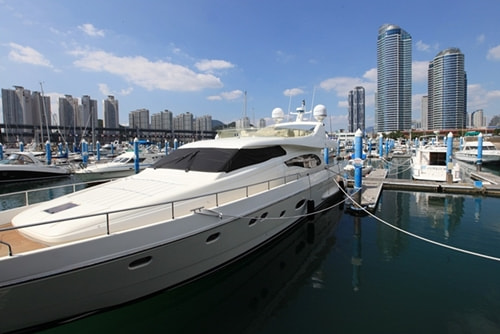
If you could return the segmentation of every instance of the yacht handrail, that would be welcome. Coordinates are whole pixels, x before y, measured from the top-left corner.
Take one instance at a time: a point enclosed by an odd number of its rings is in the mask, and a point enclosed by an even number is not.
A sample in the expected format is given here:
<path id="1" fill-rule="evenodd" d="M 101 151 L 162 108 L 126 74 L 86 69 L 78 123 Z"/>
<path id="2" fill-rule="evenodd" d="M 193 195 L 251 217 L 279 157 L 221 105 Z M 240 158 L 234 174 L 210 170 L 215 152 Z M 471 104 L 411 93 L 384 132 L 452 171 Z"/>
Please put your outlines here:
<path id="1" fill-rule="evenodd" d="M 267 184 L 266 191 L 282 185 L 299 180 L 303 177 L 307 177 L 309 173 L 305 173 L 298 173 L 279 177 L 256 183 L 238 187 L 222 191 L 194 196 L 192 197 L 177 199 L 177 200 L 145 205 L 122 209 L 95 213 L 91 214 L 78 216 L 43 222 L 37 222 L 20 226 L 12 226 L 0 228 L 0 232 L 3 232 L 44 225 L 74 220 L 99 216 L 105 216 L 106 220 L 106 233 L 107 235 L 111 234 L 110 224 L 110 220 L 109 216 L 112 214 L 153 207 L 170 205 L 172 210 L 171 219 L 176 219 L 174 208 L 176 203 L 188 201 L 195 199 L 214 197 L 215 201 L 215 208 L 226 202 L 221 203 L 220 198 L 222 194 L 241 190 L 245 190 L 243 195 L 237 197 L 237 199 L 244 198 L 262 191 L 262 190 L 251 192 L 249 188 Z M 203 207 L 196 207 L 188 211 L 194 212 L 203 209 Z M 187 214 L 185 213 L 181 213 L 179 217 Z M 231 202 L 235 200 L 235 198 L 231 198 Z"/>

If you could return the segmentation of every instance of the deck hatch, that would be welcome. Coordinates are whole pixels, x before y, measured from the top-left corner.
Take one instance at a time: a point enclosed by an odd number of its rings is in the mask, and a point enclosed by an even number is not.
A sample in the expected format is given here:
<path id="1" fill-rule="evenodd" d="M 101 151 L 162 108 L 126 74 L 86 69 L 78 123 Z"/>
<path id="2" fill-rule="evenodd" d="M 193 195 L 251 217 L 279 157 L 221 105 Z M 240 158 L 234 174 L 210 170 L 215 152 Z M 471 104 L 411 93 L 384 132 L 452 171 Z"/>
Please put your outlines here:
<path id="1" fill-rule="evenodd" d="M 46 212 L 50 214 L 52 214 L 67 210 L 68 209 L 78 206 L 77 204 L 69 202 L 70 203 L 65 203 L 61 205 L 44 210 Z"/>

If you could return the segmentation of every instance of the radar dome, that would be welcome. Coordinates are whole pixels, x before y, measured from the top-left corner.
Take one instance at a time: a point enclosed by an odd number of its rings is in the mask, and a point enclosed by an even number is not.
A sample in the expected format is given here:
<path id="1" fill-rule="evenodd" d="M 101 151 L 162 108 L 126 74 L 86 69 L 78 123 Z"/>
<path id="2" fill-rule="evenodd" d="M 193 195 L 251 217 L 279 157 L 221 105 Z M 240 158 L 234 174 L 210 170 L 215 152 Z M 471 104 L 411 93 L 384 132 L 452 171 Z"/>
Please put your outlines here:
<path id="1" fill-rule="evenodd" d="M 284 111 L 280 108 L 274 108 L 272 112 L 272 118 L 277 122 L 279 122 L 284 119 Z"/>
<path id="2" fill-rule="evenodd" d="M 313 114 L 315 118 L 317 121 L 321 121 L 326 118 L 327 114 L 327 111 L 325 106 L 320 104 L 314 107 Z"/>

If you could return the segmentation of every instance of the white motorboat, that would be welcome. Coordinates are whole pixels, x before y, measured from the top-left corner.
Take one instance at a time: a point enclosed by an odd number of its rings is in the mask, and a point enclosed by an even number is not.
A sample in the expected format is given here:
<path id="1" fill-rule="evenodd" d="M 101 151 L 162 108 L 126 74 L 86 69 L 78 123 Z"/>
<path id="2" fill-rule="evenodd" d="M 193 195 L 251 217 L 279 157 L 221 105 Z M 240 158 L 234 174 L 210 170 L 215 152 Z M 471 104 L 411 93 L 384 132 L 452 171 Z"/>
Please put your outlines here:
<path id="1" fill-rule="evenodd" d="M 412 171 L 412 178 L 416 180 L 431 181 L 446 182 L 447 180 L 448 167 L 446 162 L 447 148 L 444 144 L 432 143 L 430 144 L 426 144 L 419 147 L 415 150 L 415 155 L 411 157 Z M 452 182 L 457 182 L 461 181 L 459 165 L 451 162 L 451 170 Z"/>
<path id="2" fill-rule="evenodd" d="M 470 163 L 476 163 L 478 159 L 477 160 L 478 150 L 478 140 L 472 141 L 464 141 L 464 142 L 460 150 L 459 150 L 454 153 L 454 157 L 458 160 Z M 495 144 L 487 140 L 483 140 L 482 145 L 482 158 L 481 160 L 482 164 L 496 164 L 500 163 L 500 150 L 496 148 Z"/>
<path id="3" fill-rule="evenodd" d="M 335 143 L 328 138 L 323 122 L 327 110 L 319 104 L 314 110 L 317 121 L 305 121 L 303 108 L 298 110 L 296 122 L 277 123 L 269 127 L 226 136 L 221 132 L 216 139 L 185 144 L 140 173 L 89 188 L 31 207 L 0 212 L 0 304 L 0 333 L 72 318 L 117 305 L 188 282 L 217 269 L 267 244 L 308 216 L 342 196 L 333 166 L 325 161 L 324 150 L 334 149 Z M 278 108 L 272 111 L 278 120 L 283 118 L 283 111 Z"/>
<path id="4" fill-rule="evenodd" d="M 32 152 L 26 151 L 11 152 L 5 159 L 0 161 L 0 183 L 12 182 L 31 181 L 63 177 L 66 177 L 70 175 L 70 170 L 64 167 L 55 165 L 49 165 L 39 160 Z"/>
<path id="5" fill-rule="evenodd" d="M 127 151 L 121 154 L 110 161 L 106 162 L 94 162 L 85 166 L 81 163 L 75 168 L 74 172 L 81 180 L 85 181 L 105 179 L 113 179 L 128 176 L 145 169 L 161 158 L 166 154 L 157 152 L 145 150 L 140 150 L 139 155 L 139 162 L 138 169 L 136 172 L 135 160 L 136 156 L 134 151 Z"/>

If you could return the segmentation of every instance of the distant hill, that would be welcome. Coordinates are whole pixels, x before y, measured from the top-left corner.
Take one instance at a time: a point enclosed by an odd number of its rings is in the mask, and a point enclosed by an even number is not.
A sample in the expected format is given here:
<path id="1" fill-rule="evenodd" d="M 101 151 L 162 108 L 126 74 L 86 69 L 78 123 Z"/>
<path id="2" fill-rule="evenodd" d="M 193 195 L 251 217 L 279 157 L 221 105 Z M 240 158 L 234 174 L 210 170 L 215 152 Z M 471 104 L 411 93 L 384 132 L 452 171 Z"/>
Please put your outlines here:
<path id="1" fill-rule="evenodd" d="M 224 128 L 225 126 L 226 125 L 222 122 L 218 120 L 212 120 L 212 128 L 213 130 L 220 129 Z"/>
<path id="2" fill-rule="evenodd" d="M 234 122 L 227 124 L 224 123 L 220 121 L 216 120 L 212 120 L 212 127 L 213 131 L 216 131 L 221 129 L 235 127 L 235 122 Z"/>

